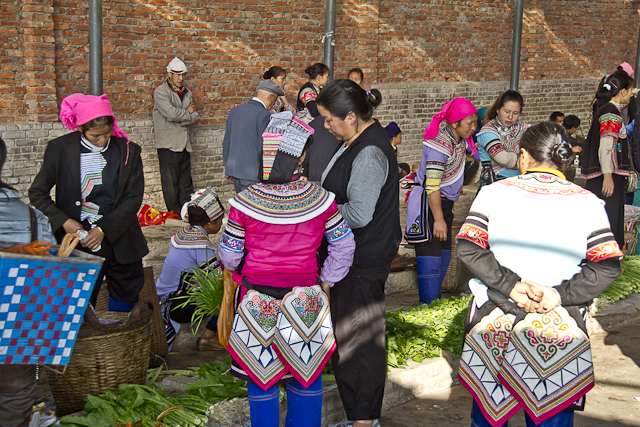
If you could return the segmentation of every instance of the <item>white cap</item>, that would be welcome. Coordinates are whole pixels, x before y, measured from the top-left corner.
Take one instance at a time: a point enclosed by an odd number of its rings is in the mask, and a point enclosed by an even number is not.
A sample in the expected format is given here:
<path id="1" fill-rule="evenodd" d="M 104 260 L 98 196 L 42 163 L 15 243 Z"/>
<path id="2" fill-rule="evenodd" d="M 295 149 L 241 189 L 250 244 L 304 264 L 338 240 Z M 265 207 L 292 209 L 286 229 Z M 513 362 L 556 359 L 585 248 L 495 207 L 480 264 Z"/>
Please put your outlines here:
<path id="1" fill-rule="evenodd" d="M 187 68 L 183 61 L 176 57 L 174 57 L 167 66 L 167 72 L 175 74 L 183 74 L 187 72 Z"/>

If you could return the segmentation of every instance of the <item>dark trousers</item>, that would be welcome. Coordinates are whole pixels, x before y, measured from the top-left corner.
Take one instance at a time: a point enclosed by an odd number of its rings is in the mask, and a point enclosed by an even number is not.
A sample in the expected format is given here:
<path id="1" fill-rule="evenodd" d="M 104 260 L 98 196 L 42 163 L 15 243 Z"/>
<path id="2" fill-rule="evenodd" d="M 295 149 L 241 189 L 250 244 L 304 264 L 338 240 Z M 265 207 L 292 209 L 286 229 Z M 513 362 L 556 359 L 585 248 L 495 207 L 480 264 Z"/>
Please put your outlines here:
<path id="1" fill-rule="evenodd" d="M 240 193 L 250 186 L 258 182 L 256 181 L 252 181 L 233 177 L 232 180 L 236 193 L 238 194 Z"/>
<path id="2" fill-rule="evenodd" d="M 382 266 L 372 267 L 352 266 L 344 279 L 334 285 L 330 293 L 331 313 L 337 347 L 332 356 L 332 364 L 343 405 L 349 420 L 366 420 L 380 418 L 386 375 L 386 367 L 385 326 L 386 328 L 384 286 L 390 270 L 390 264 Z"/>
<path id="3" fill-rule="evenodd" d="M 443 241 L 438 240 L 433 234 L 434 218 L 430 209 L 428 209 L 428 226 L 432 233 L 431 240 L 428 242 L 416 244 L 415 247 L 416 256 L 431 256 L 438 257 L 442 256 L 442 250 L 451 250 L 452 238 L 451 234 L 454 215 L 453 210 L 454 202 L 443 197 L 441 200 L 441 206 L 445 221 L 447 225 L 447 239 Z"/>
<path id="4" fill-rule="evenodd" d="M 625 177 L 616 174 L 612 174 L 614 185 L 614 190 L 612 195 L 608 198 L 603 196 L 602 192 L 602 188 L 604 177 L 602 176 L 586 180 L 586 188 L 593 193 L 599 198 L 605 201 L 605 208 L 610 224 L 611 229 L 617 242 L 621 248 L 624 246 L 624 215 L 625 193 Z"/>
<path id="5" fill-rule="evenodd" d="M 91 303 L 95 307 L 100 286 L 106 275 L 106 278 L 108 291 L 111 298 L 120 303 L 134 303 L 138 301 L 138 295 L 144 285 L 144 270 L 141 260 L 128 264 L 121 264 L 116 260 L 112 245 L 104 238 L 100 250 L 94 253 L 90 250 L 79 245 L 78 248 L 88 253 L 105 258 L 103 265 L 95 285 L 91 298 Z"/>
<path id="6" fill-rule="evenodd" d="M 35 403 L 37 382 L 36 377 L 36 366 L 32 365 L 0 365 L 0 427 L 27 427 L 30 422 L 30 418 L 33 405 Z"/>
<path id="7" fill-rule="evenodd" d="M 188 202 L 193 191 L 193 186 L 191 174 L 190 154 L 186 149 L 181 152 L 175 152 L 168 149 L 157 149 L 161 178 L 161 183 L 167 211 L 172 211 L 177 214 L 179 214 L 184 203 Z"/>

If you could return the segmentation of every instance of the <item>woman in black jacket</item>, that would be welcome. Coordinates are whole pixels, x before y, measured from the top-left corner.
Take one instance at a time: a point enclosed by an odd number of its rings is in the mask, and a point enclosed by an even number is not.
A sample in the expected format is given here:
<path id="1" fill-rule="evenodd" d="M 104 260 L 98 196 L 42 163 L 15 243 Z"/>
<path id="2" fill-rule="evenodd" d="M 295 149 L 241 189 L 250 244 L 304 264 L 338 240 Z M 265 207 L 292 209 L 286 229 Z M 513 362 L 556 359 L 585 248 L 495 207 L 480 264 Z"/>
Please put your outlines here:
<path id="1" fill-rule="evenodd" d="M 139 146 L 131 142 L 117 125 L 106 94 L 99 97 L 75 93 L 64 99 L 61 108 L 60 118 L 67 128 L 75 131 L 48 142 L 41 168 L 28 192 L 31 203 L 48 217 L 53 231 L 59 242 L 66 233 L 87 231 L 79 249 L 105 258 L 100 277 L 106 276 L 109 293 L 109 311 L 131 311 L 145 282 L 141 258 L 148 253 L 147 244 L 137 219 L 137 213 L 142 203 L 144 191 L 144 178 Z M 94 304 L 100 287 L 96 285 L 92 299 Z M 55 202 L 50 198 L 50 189 L 55 186 Z"/>

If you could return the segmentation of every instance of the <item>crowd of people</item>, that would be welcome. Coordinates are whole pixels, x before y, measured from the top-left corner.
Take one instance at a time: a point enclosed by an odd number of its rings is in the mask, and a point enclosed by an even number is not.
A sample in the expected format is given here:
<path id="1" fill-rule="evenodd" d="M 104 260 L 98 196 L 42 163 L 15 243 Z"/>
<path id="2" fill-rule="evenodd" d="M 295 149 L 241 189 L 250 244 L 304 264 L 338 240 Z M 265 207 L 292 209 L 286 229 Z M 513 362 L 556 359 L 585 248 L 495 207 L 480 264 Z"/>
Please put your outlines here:
<path id="1" fill-rule="evenodd" d="M 211 187 L 193 192 L 188 126 L 199 120 L 192 95 L 184 85 L 186 63 L 175 57 L 168 65 L 166 79 L 154 92 L 153 120 L 165 205 L 189 224 L 175 235 L 156 285 L 168 344 L 172 344 L 181 324 L 189 321 L 195 307 L 176 303 L 193 279 L 193 269 L 228 271 L 239 285 L 235 298 L 235 317 L 227 348 L 233 360 L 231 373 L 246 381 L 253 427 L 279 426 L 279 385 L 286 384 L 288 407 L 285 426 L 321 426 L 323 369 L 330 359 L 347 418 L 330 427 L 379 427 L 386 374 L 384 286 L 402 239 L 415 248 L 420 302 L 427 304 L 438 298 L 452 257 L 452 242 L 457 241 L 458 256 L 474 275 L 459 377 L 473 396 L 472 426 L 502 426 L 521 407 L 529 423 L 547 427 L 571 425 L 574 410 L 584 407 L 584 396 L 593 385 L 593 369 L 584 317 L 588 302 L 602 292 L 618 275 L 623 233 L 625 195 L 632 190 L 638 135 L 632 73 L 628 63 L 601 80 L 593 104 L 587 139 L 574 136 L 581 125 L 577 116 L 554 112 L 548 121 L 532 126 L 520 120 L 525 103 L 522 94 L 511 89 L 499 94 L 491 107 L 476 108 L 470 100 L 458 97 L 446 102 L 425 128 L 421 163 L 416 171 L 396 160 L 403 133 L 395 121 L 383 127 L 373 113 L 384 100 L 379 90 L 363 88 L 364 71 L 353 67 L 343 79 L 329 80 L 330 69 L 320 62 L 305 69 L 309 79 L 300 89 L 294 105 L 285 95 L 286 70 L 274 65 L 262 75 L 253 98 L 229 110 L 223 143 L 224 176 L 232 182 L 237 195 L 228 201 L 229 212 Z M 118 126 L 107 97 L 75 94 L 63 99 L 59 118 L 71 132 L 48 143 L 41 167 L 29 191 L 39 231 L 2 240 L 21 242 L 85 231 L 80 249 L 105 258 L 101 276 L 106 277 L 110 311 L 131 311 L 143 284 L 142 258 L 149 252 L 136 215 L 145 192 L 140 149 Z M 35 388 L 32 369 L 0 366 L 2 378 L 17 378 L 0 386 L 0 405 L 14 398 L 15 418 L 19 420 Z M 481 188 L 457 237 L 451 234 L 455 207 L 463 185 L 473 181 L 478 169 Z M 0 179 L 0 212 L 5 218 L 28 209 Z M 220 350 L 214 317 L 197 343 L 199 350 Z M 404 234 L 400 224 L 399 180 L 411 179 Z M 586 189 L 575 184 L 564 173 L 576 173 L 576 154 Z M 0 171 L 7 154 L 3 140 L 0 146 Z M 222 231 L 217 248 L 209 238 Z M 570 228 L 557 215 L 573 218 Z M 545 372 L 563 372 L 561 380 Z"/>

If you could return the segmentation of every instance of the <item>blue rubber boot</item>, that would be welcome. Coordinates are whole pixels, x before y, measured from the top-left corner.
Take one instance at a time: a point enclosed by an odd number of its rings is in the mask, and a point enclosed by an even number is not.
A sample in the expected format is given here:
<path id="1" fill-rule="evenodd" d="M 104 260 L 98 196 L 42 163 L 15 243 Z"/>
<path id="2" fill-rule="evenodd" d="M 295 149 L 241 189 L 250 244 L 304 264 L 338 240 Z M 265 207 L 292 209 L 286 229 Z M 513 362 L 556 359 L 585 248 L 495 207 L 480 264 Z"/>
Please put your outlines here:
<path id="1" fill-rule="evenodd" d="M 452 255 L 450 250 L 442 250 L 441 262 L 440 271 L 440 275 L 439 279 L 440 287 L 442 287 L 442 286 L 450 264 Z"/>
<path id="2" fill-rule="evenodd" d="M 424 256 L 422 257 L 417 257 L 418 285 L 420 302 L 424 304 L 428 304 L 439 297 L 441 288 L 440 275 L 441 257 Z"/>
<path id="3" fill-rule="evenodd" d="M 131 312 L 135 305 L 135 303 L 127 303 L 119 302 L 110 297 L 108 299 L 108 310 L 110 311 L 121 312 Z"/>

